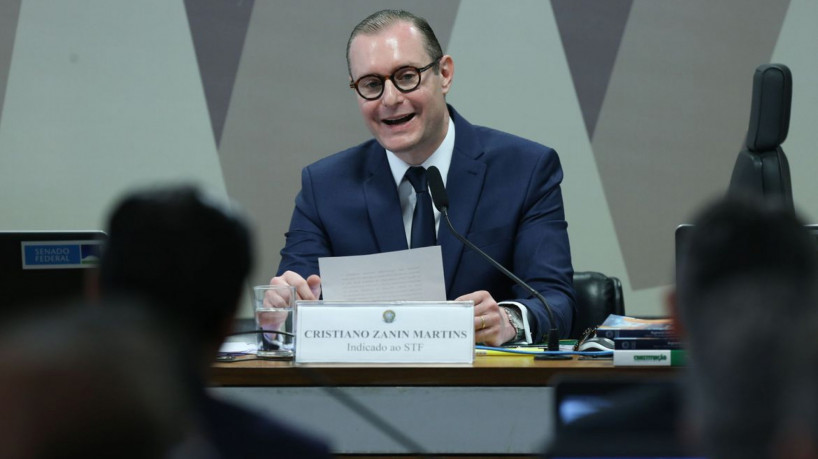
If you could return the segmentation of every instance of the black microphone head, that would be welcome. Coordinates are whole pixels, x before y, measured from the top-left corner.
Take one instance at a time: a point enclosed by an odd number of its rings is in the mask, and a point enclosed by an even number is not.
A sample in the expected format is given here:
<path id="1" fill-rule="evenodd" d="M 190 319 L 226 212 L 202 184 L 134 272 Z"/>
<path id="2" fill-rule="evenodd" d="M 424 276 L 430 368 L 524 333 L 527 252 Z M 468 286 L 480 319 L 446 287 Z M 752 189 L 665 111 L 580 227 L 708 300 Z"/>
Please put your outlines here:
<path id="1" fill-rule="evenodd" d="M 449 206 L 448 197 L 440 172 L 434 165 L 426 169 L 427 181 L 433 202 L 438 211 L 442 212 Z"/>

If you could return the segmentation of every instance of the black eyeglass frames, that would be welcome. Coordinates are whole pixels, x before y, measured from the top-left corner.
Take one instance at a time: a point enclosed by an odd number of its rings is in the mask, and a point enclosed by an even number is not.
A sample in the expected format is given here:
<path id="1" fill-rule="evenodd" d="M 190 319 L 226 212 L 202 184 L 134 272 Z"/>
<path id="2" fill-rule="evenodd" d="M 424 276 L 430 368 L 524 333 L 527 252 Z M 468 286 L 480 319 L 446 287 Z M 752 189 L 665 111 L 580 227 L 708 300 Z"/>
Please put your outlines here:
<path id="1" fill-rule="evenodd" d="M 423 67 L 419 68 L 412 66 L 403 66 L 397 69 L 390 75 L 382 75 L 372 74 L 364 75 L 354 82 L 349 83 L 349 87 L 356 90 L 361 97 L 367 100 L 377 100 L 383 93 L 386 80 L 391 80 L 396 89 L 404 93 L 408 93 L 417 89 L 421 82 L 421 74 L 439 63 L 440 58 L 437 58 L 429 64 Z"/>

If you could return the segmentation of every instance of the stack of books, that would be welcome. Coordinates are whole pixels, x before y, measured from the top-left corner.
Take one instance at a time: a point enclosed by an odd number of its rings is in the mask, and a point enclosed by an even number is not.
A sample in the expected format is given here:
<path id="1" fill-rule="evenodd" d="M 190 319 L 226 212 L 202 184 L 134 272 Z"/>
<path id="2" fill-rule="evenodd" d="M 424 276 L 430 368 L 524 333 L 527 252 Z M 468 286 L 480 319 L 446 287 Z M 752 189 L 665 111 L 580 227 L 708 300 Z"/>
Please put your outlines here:
<path id="1" fill-rule="evenodd" d="M 613 365 L 618 366 L 670 366 L 683 365 L 685 353 L 678 338 L 672 329 L 670 319 L 642 319 L 612 314 L 598 327 L 596 332 L 597 336 L 612 339 L 614 343 L 614 350 Z"/>

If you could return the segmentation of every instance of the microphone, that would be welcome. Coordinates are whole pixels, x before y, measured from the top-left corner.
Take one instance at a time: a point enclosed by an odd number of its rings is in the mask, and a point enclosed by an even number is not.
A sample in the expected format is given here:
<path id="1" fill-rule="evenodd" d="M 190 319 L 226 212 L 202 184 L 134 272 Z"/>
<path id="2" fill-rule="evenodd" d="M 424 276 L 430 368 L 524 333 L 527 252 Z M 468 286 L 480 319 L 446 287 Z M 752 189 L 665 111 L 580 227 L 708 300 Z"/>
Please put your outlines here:
<path id="1" fill-rule="evenodd" d="M 430 166 L 426 171 L 428 184 L 432 199 L 435 206 L 444 218 L 452 234 L 465 245 L 479 254 L 493 266 L 517 284 L 525 289 L 540 301 L 544 306 L 548 315 L 551 327 L 548 333 L 547 344 L 547 351 L 559 351 L 559 334 L 552 309 L 545 299 L 540 293 L 480 249 L 456 231 L 452 224 L 448 215 L 448 196 L 439 170 L 434 166 Z M 548 356 L 551 357 L 564 357 L 562 356 Z"/>

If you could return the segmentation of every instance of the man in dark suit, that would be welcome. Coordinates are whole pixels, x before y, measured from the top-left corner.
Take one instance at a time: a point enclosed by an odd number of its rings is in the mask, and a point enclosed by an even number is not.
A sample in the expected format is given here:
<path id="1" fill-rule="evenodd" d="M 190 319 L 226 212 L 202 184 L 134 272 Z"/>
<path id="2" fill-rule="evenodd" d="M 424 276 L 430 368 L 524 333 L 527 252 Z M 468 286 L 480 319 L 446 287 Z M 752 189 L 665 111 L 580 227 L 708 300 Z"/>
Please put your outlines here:
<path id="1" fill-rule="evenodd" d="M 372 254 L 440 244 L 448 299 L 475 301 L 475 341 L 495 345 L 512 341 L 541 342 L 553 325 L 564 337 L 570 331 L 574 308 L 571 259 L 560 187 L 563 175 L 556 152 L 548 147 L 489 128 L 473 126 L 445 102 L 455 74 L 452 56 L 444 55 L 434 33 L 425 20 L 404 11 L 384 10 L 369 16 L 355 27 L 346 46 L 351 86 L 357 92 L 360 111 L 374 139 L 324 159 L 305 168 L 278 274 L 270 283 L 294 285 L 301 299 L 312 300 L 320 297 L 319 257 Z M 438 230 L 441 216 L 425 202 L 425 179 L 411 176 L 419 168 L 438 167 L 446 183 L 450 200 L 449 211 L 455 228 L 542 294 L 553 310 L 557 324 L 550 323 L 545 306 L 462 245 L 448 230 Z M 423 239 L 419 225 L 424 217 L 430 222 L 431 235 Z"/>
<path id="2" fill-rule="evenodd" d="M 180 186 L 135 192 L 125 197 L 114 210 L 109 220 L 108 239 L 100 266 L 100 292 L 106 298 L 123 296 L 143 300 L 179 338 L 173 350 L 181 355 L 179 366 L 186 374 L 195 397 L 198 423 L 190 441 L 180 447 L 180 457 L 259 458 L 263 457 L 314 458 L 331 457 L 325 444 L 285 424 L 212 397 L 204 389 L 210 367 L 226 334 L 230 332 L 241 292 L 252 264 L 252 242 L 248 226 L 234 211 L 193 187 Z"/>

